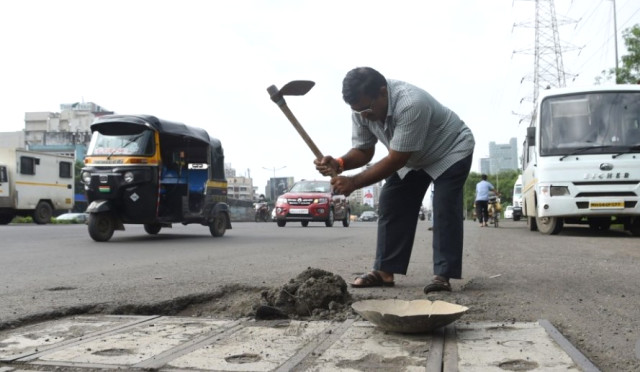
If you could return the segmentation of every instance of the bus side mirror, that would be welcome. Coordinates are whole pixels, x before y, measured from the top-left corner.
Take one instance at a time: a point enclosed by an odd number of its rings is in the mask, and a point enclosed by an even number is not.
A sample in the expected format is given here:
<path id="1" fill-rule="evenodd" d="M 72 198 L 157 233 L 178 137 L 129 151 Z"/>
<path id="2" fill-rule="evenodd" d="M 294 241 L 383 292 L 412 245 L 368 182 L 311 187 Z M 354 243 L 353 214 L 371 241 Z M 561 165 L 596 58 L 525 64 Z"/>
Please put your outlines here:
<path id="1" fill-rule="evenodd" d="M 527 138 L 527 142 L 528 146 L 533 146 L 537 143 L 535 143 L 535 139 L 536 127 L 527 127 L 527 135 L 526 133 Z"/>

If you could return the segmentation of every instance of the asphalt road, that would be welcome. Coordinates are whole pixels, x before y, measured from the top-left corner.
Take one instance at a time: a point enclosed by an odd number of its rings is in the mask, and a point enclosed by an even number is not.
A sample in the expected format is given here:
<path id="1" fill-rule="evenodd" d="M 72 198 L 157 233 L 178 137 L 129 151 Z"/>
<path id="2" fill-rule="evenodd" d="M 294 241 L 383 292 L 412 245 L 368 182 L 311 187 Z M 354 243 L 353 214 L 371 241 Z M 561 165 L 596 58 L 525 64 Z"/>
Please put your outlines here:
<path id="1" fill-rule="evenodd" d="M 316 222 L 305 228 L 293 223 L 279 229 L 275 223 L 233 223 L 233 228 L 222 238 L 212 238 L 207 228 L 199 225 L 181 226 L 163 230 L 156 236 L 148 236 L 140 226 L 126 225 L 127 231 L 117 231 L 111 241 L 99 244 L 90 239 L 84 225 L 16 225 L 0 226 L 2 260 L 0 264 L 0 328 L 18 324 L 22 321 L 85 311 L 125 312 L 134 307 L 149 306 L 186 296 L 210 293 L 225 285 L 236 284 L 259 287 L 282 285 L 308 267 L 320 268 L 340 275 L 349 282 L 354 275 L 370 269 L 375 247 L 375 223 L 355 222 L 348 229 L 336 224 L 332 229 Z M 584 354 L 603 371 L 640 371 L 640 269 L 640 240 L 617 231 L 595 233 L 584 227 L 567 226 L 559 236 L 544 236 L 528 230 L 525 222 L 502 221 L 501 228 L 481 228 L 471 221 L 465 223 L 465 248 L 464 279 L 453 282 L 454 292 L 428 297 L 462 304 L 472 309 L 460 320 L 521 321 L 549 320 Z M 396 288 L 349 290 L 355 298 L 426 298 L 421 290 L 431 276 L 431 233 L 421 220 L 408 275 L 396 277 Z"/>

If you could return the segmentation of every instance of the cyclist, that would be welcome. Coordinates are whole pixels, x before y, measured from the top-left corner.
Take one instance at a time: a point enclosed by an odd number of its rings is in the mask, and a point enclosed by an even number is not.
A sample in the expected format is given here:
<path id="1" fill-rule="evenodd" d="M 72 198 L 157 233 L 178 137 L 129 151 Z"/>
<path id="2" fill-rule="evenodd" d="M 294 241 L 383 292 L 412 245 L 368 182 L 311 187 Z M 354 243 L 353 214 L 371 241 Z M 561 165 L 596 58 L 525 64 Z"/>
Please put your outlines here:
<path id="1" fill-rule="evenodd" d="M 488 222 L 488 212 L 489 192 L 496 189 L 491 183 L 487 181 L 487 175 L 482 173 L 481 177 L 481 181 L 476 184 L 476 200 L 475 198 L 476 213 L 481 227 L 486 227 Z"/>

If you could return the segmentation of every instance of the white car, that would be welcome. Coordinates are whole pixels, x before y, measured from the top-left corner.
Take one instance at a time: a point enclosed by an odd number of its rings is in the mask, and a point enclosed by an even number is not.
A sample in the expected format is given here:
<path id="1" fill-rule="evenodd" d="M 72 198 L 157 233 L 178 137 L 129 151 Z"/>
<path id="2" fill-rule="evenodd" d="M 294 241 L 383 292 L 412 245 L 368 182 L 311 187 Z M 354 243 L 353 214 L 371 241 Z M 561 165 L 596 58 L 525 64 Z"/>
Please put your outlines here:
<path id="1" fill-rule="evenodd" d="M 504 219 L 512 219 L 513 217 L 513 206 L 507 206 L 504 212 Z"/>

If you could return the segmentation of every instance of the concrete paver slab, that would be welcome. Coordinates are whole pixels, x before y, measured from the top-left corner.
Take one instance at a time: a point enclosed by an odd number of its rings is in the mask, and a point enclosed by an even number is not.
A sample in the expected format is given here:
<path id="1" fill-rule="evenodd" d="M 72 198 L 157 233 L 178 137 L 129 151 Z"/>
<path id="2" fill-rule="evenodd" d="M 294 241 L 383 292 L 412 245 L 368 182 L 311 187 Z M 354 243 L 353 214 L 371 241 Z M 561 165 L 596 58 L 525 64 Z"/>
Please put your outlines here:
<path id="1" fill-rule="evenodd" d="M 37 363 L 44 364 L 54 362 L 58 364 L 103 365 L 118 366 L 131 366 L 158 355 L 193 339 L 202 336 L 226 326 L 233 321 L 196 318 L 160 317 L 148 322 L 142 323 L 130 328 L 101 337 L 64 348 L 38 357 Z"/>
<path id="2" fill-rule="evenodd" d="M 367 371 L 379 369 L 392 371 L 425 371 L 428 355 L 434 336 L 430 334 L 401 334 L 384 332 L 369 322 L 356 322 L 327 350 L 319 356 L 309 371 L 342 371 L 346 370 L 361 371 Z"/>
<path id="3" fill-rule="evenodd" d="M 456 336 L 460 371 L 477 372 L 502 372 L 506 370 L 545 371 L 557 371 L 580 370 L 573 360 L 569 357 L 537 322 L 528 323 L 481 323 L 467 324 L 461 323 L 456 325 Z"/>
<path id="4" fill-rule="evenodd" d="M 244 328 L 219 341 L 169 362 L 166 367 L 197 369 L 197 370 L 240 371 L 271 371 L 276 369 L 292 357 L 307 344 L 320 336 L 320 334 L 329 328 L 331 322 L 308 322 L 293 321 L 284 323 L 280 326 L 263 326 L 255 324 Z"/>
<path id="5" fill-rule="evenodd" d="M 55 347 L 92 334 L 120 327 L 125 327 L 149 319 L 149 316 L 120 316 L 98 315 L 83 315 L 70 317 L 8 330 L 0 332 L 0 361 L 11 361 Z"/>

